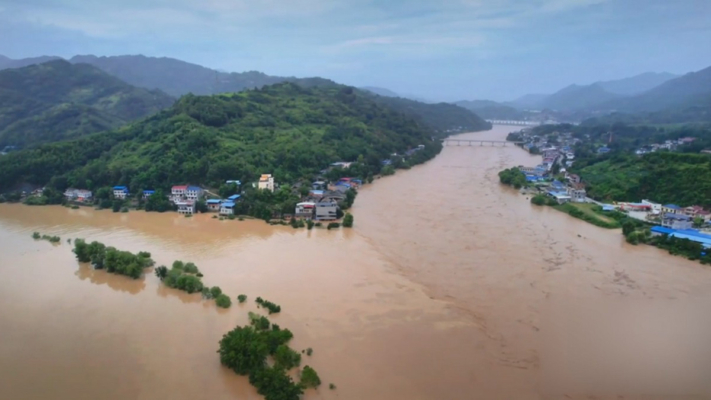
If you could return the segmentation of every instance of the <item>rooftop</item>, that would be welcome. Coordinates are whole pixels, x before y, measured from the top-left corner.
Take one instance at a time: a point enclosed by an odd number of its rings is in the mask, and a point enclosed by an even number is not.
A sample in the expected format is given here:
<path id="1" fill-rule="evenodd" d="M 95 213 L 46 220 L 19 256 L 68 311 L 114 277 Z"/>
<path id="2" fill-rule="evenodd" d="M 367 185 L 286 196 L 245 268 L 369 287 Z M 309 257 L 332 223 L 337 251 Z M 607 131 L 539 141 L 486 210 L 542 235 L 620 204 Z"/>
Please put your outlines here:
<path id="1" fill-rule="evenodd" d="M 221 206 L 221 207 L 226 208 L 232 208 L 236 205 L 235 204 L 234 202 L 223 202 Z"/>
<path id="2" fill-rule="evenodd" d="M 675 210 L 679 210 L 683 209 L 679 206 L 675 204 L 667 204 L 662 207 L 667 208 Z"/>
<path id="3" fill-rule="evenodd" d="M 682 221 L 687 221 L 691 220 L 691 217 L 686 215 L 681 214 L 677 214 L 668 213 L 664 214 L 664 218 L 668 219 L 672 219 Z"/>
<path id="4" fill-rule="evenodd" d="M 241 195 L 235 194 L 236 195 L 229 196 L 228 199 L 229 200 L 233 201 L 238 199 L 242 196 Z"/>
<path id="5" fill-rule="evenodd" d="M 210 204 L 220 204 L 222 201 L 219 199 L 210 199 L 205 203 Z"/>

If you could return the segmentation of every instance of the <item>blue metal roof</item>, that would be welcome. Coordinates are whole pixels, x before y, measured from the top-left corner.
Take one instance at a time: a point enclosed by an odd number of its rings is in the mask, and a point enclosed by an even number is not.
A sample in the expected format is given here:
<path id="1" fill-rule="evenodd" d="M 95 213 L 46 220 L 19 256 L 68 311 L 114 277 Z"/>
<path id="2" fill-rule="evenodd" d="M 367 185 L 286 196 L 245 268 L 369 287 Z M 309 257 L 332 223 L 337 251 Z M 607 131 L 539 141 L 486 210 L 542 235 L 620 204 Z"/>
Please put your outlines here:
<path id="1" fill-rule="evenodd" d="M 691 217 L 686 215 L 680 214 L 665 213 L 664 218 L 671 219 L 686 221 L 691 220 Z"/>
<path id="2" fill-rule="evenodd" d="M 675 204 L 666 204 L 668 205 L 664 205 L 663 207 L 676 210 L 681 210 L 681 207 Z"/>
<path id="3" fill-rule="evenodd" d="M 235 203 L 233 202 L 223 202 L 222 205 L 223 208 L 233 208 L 235 205 Z"/>
<path id="4" fill-rule="evenodd" d="M 228 196 L 228 200 L 234 201 L 240 198 L 242 196 L 240 195 L 234 194 L 236 195 L 233 195 L 229 197 Z"/>
<path id="5" fill-rule="evenodd" d="M 219 199 L 210 199 L 205 203 L 210 204 L 219 204 L 223 201 Z"/>
<path id="6" fill-rule="evenodd" d="M 188 186 L 187 189 L 189 191 L 201 191 L 202 189 L 200 187 L 194 186 Z"/>
<path id="7" fill-rule="evenodd" d="M 143 193 L 146 194 L 154 194 L 155 192 L 155 190 L 144 190 Z"/>
<path id="8" fill-rule="evenodd" d="M 612 205 L 603 205 L 602 208 L 603 211 L 614 211 L 615 209 L 616 208 Z"/>
<path id="9" fill-rule="evenodd" d="M 695 242 L 700 243 L 706 248 L 711 247 L 711 235 L 704 234 L 696 230 L 691 229 L 681 230 L 677 230 L 663 227 L 659 226 L 655 226 L 650 230 L 655 233 L 666 234 L 676 238 L 683 239 L 687 239 Z"/>
<path id="10" fill-rule="evenodd" d="M 114 185 L 113 190 L 122 190 L 126 191 L 128 190 L 126 186 L 115 186 Z"/>

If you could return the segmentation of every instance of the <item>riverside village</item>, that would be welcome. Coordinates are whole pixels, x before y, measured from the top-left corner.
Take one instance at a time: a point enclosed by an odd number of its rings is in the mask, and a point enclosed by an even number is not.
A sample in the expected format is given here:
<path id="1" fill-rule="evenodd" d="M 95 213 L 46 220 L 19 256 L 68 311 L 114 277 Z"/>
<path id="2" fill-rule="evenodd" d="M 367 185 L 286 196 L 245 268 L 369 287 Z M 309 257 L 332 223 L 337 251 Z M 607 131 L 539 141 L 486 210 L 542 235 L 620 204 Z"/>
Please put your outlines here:
<path id="1" fill-rule="evenodd" d="M 569 132 L 556 133 L 554 142 L 547 140 L 545 136 L 535 134 L 530 127 L 510 136 L 519 146 L 533 154 L 541 154 L 541 163 L 534 166 L 520 166 L 501 171 L 499 175 L 501 182 L 519 188 L 521 193 L 530 197 L 533 204 L 551 206 L 572 216 L 605 228 L 622 228 L 629 243 L 646 243 L 669 249 L 670 243 L 701 250 L 688 258 L 704 259 L 707 255 L 705 250 L 711 248 L 711 212 L 700 205 L 690 205 L 664 204 L 647 198 L 636 201 L 600 201 L 589 197 L 586 191 L 588 183 L 577 174 L 568 171 L 576 161 L 576 149 L 585 139 L 576 138 Z M 644 146 L 631 151 L 639 157 L 650 152 L 663 151 L 674 151 L 677 147 L 692 143 L 695 139 L 690 136 Z M 611 151 L 607 145 L 598 143 L 592 147 L 593 156 L 602 156 Z"/>

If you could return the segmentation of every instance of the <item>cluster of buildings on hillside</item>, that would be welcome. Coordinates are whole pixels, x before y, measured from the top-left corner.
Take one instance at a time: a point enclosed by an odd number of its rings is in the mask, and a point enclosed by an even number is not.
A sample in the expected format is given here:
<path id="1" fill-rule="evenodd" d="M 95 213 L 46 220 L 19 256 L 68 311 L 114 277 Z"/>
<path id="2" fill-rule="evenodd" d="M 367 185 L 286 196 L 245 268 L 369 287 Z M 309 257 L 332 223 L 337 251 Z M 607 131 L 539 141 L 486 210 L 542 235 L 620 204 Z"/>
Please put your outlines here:
<path id="1" fill-rule="evenodd" d="M 676 150 L 678 146 L 689 144 L 694 142 L 697 139 L 693 137 L 684 137 L 677 140 L 667 140 L 663 143 L 657 143 L 644 146 L 639 148 L 634 152 L 638 155 L 643 155 L 649 153 L 664 150 L 672 151 Z"/>
<path id="2" fill-rule="evenodd" d="M 318 180 L 312 183 L 307 196 L 297 204 L 294 213 L 294 217 L 322 221 L 328 221 L 337 219 L 340 202 L 346 200 L 348 189 L 357 188 L 363 184 L 362 180 L 346 177 L 332 183 L 322 180 Z M 197 202 L 206 198 L 206 192 L 202 187 L 190 185 L 175 185 L 171 189 L 168 199 L 174 204 L 178 213 L 185 214 L 194 214 L 197 210 Z M 234 215 L 236 206 L 242 197 L 239 193 L 224 199 L 217 199 L 211 198 L 205 200 L 208 211 L 218 213 L 224 216 Z M 70 202 L 87 203 L 93 203 L 93 194 L 90 190 L 70 188 L 65 191 L 64 195 Z M 272 191 L 276 189 L 274 178 L 271 174 L 262 174 L 255 185 L 258 189 Z M 124 200 L 132 196 L 127 186 L 115 186 L 112 193 L 114 198 Z M 156 194 L 155 190 L 144 190 L 140 195 L 145 200 Z M 333 163 L 332 168 L 347 168 L 351 163 Z M 240 188 L 241 182 L 237 180 L 227 180 L 226 184 L 233 184 Z M 296 184 L 291 189 L 296 190 L 301 189 L 301 184 Z"/>

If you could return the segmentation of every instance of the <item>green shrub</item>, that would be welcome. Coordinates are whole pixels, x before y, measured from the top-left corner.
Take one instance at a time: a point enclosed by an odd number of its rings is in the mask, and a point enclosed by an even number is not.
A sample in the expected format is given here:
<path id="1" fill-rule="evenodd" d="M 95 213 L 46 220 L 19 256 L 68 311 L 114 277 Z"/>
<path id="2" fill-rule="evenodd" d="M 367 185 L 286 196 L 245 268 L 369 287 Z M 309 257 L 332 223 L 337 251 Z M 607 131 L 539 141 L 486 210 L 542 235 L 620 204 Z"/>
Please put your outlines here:
<path id="1" fill-rule="evenodd" d="M 332 222 L 328 224 L 327 228 L 328 230 L 335 229 L 340 227 L 340 224 L 337 222 Z"/>
<path id="2" fill-rule="evenodd" d="M 215 297 L 215 301 L 217 306 L 223 308 L 229 308 L 231 305 L 231 301 L 230 297 L 224 294 L 220 294 Z M 214 294 L 214 291 L 213 293 L 211 289 L 212 294 Z"/>
<path id="3" fill-rule="evenodd" d="M 300 385 L 305 388 L 315 388 L 317 387 L 322 383 L 318 375 L 314 369 L 307 365 L 304 368 L 301 375 Z"/>
<path id="4" fill-rule="evenodd" d="M 337 389 L 336 388 L 335 384 L 331 383 L 329 385 L 329 389 L 333 390 Z"/>
<path id="5" fill-rule="evenodd" d="M 346 213 L 344 218 L 343 221 L 343 227 L 350 228 L 352 227 L 354 222 L 354 218 L 352 214 L 348 213 Z"/>
<path id="6" fill-rule="evenodd" d="M 216 298 L 222 294 L 222 291 L 220 287 L 215 286 L 209 289 L 211 293 L 213 298 Z"/>
<path id="7" fill-rule="evenodd" d="M 40 239 L 41 237 L 40 233 L 38 232 L 34 232 L 32 235 L 33 239 Z"/>
<path id="8" fill-rule="evenodd" d="M 545 205 L 547 201 L 546 196 L 541 194 L 537 194 L 531 198 L 531 203 L 535 205 L 541 206 Z"/>
<path id="9" fill-rule="evenodd" d="M 247 300 L 247 296 L 243 294 L 239 294 L 237 298 L 239 303 L 243 303 Z"/>

